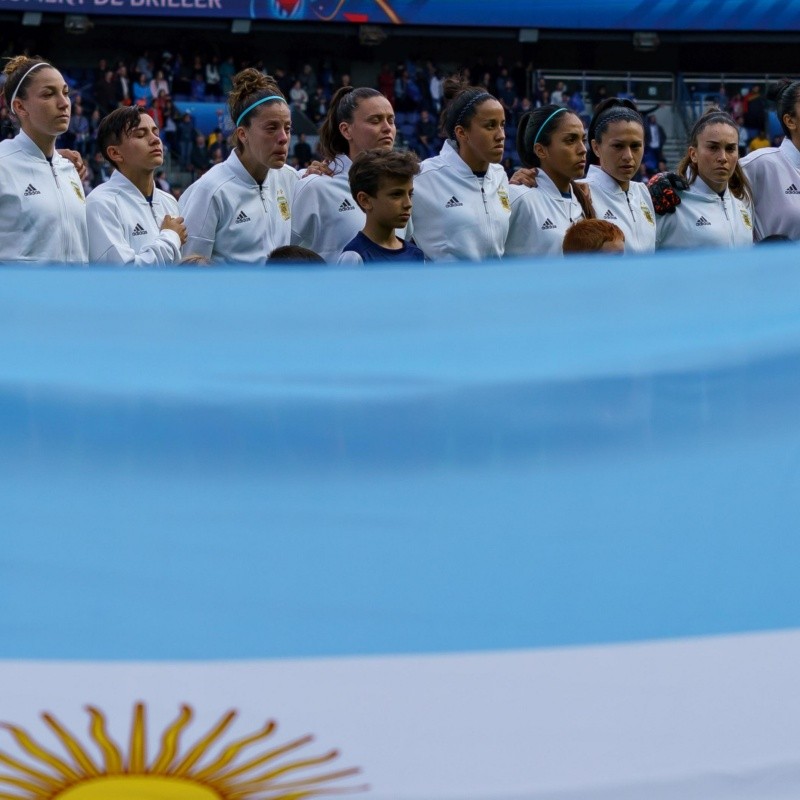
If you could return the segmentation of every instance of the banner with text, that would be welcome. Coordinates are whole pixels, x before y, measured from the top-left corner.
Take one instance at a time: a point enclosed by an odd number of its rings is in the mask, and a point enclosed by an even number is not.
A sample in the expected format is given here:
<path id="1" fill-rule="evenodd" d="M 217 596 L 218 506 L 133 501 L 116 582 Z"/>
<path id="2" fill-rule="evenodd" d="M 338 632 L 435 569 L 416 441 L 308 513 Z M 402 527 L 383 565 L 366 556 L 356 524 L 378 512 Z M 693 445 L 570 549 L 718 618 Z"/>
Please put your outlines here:
<path id="1" fill-rule="evenodd" d="M 671 0 L 579 0 L 566 9 L 562 0 L 539 0 L 527 3 L 516 0 L 460 0 L 454 3 L 435 0 L 0 0 L 0 9 L 93 14 L 136 14 L 257 19 L 261 20 L 442 26 L 584 29 L 736 31 L 783 31 L 800 30 L 800 0 L 789 0 L 780 4 L 779 13 L 773 0 L 753 0 L 745 4 L 735 0 L 699 0 L 689 3 L 677 3 Z"/>

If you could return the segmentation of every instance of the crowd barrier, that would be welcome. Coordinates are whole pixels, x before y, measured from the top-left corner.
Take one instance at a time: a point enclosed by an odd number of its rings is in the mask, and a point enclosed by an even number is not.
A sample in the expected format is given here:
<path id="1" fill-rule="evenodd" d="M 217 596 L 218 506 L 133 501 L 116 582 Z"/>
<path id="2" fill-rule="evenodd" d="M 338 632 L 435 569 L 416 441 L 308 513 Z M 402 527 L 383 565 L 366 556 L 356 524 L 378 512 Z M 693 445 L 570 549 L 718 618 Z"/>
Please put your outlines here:
<path id="1" fill-rule="evenodd" d="M 800 423 L 800 276 L 795 245 L 773 245 L 747 251 L 388 269 L 1 269 L 0 274 L 0 528 L 0 722 L 0 796 L 30 799 L 68 790 L 73 798 L 298 798 L 337 788 L 350 800 L 634 800 L 779 800 L 800 791 L 800 695 L 796 690 L 800 640 Z"/>

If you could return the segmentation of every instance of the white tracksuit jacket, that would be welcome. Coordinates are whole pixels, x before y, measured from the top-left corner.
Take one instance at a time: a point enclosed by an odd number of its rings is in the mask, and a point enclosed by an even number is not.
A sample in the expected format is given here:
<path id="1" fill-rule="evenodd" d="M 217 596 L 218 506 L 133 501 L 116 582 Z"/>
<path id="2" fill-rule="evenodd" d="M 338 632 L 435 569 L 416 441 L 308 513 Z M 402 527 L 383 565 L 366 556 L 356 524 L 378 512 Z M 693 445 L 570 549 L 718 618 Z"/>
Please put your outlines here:
<path id="1" fill-rule="evenodd" d="M 708 247 L 727 248 L 753 245 L 753 230 L 752 213 L 747 205 L 733 196 L 730 190 L 726 190 L 723 199 L 698 176 L 688 190 L 680 192 L 681 203 L 672 214 L 666 214 L 657 218 L 657 249 L 668 249 Z"/>
<path id="2" fill-rule="evenodd" d="M 187 241 L 183 248 L 183 257 L 198 255 L 208 258 L 217 263 L 231 263 L 264 264 L 268 255 L 274 248 L 289 244 L 291 224 L 290 200 L 294 184 L 300 179 L 298 173 L 288 164 L 277 170 L 269 170 L 265 182 L 260 186 L 244 167 L 234 150 L 224 162 L 213 167 L 182 194 L 178 204 L 187 229 Z"/>
<path id="3" fill-rule="evenodd" d="M 88 260 L 88 242 L 85 199 L 80 179 L 72 163 L 55 152 L 50 165 L 40 149 L 23 131 L 15 137 L 0 142 L 0 261 L 55 262 L 85 264 Z"/>
<path id="4" fill-rule="evenodd" d="M 295 186 L 292 198 L 292 220 L 291 243 L 308 248 L 317 253 L 329 263 L 336 263 L 344 247 L 364 228 L 367 218 L 352 196 L 349 184 L 349 172 L 353 161 L 346 155 L 338 155 L 331 165 L 334 176 L 314 175 L 299 180 Z"/>
<path id="5" fill-rule="evenodd" d="M 584 182 L 590 186 L 592 203 L 597 218 L 611 222 L 620 228 L 625 236 L 625 253 L 653 253 L 656 247 L 656 223 L 652 200 L 646 185 L 631 180 L 627 193 L 622 189 L 617 181 L 597 165 L 590 165 Z"/>
<path id="6" fill-rule="evenodd" d="M 444 145 L 439 155 L 423 161 L 420 174 L 415 178 L 412 218 L 412 238 L 429 259 L 434 261 L 479 260 L 503 257 L 511 216 L 508 181 L 504 169 L 498 164 L 490 164 L 482 184 L 448 140 Z"/>
<path id="7" fill-rule="evenodd" d="M 550 177 L 540 169 L 537 176 L 537 187 L 533 188 L 517 185 L 511 185 L 511 225 L 506 244 L 506 256 L 518 256 L 529 255 L 548 256 L 563 255 L 562 246 L 565 233 L 571 224 L 583 218 L 583 210 L 570 187 L 570 197 L 564 198 Z"/>
<path id="8" fill-rule="evenodd" d="M 800 152 L 787 137 L 778 148 L 761 148 L 744 157 L 740 163 L 753 191 L 754 205 L 754 229 L 756 242 L 771 235 L 781 235 L 800 242 Z"/>
<path id="9" fill-rule="evenodd" d="M 177 263 L 181 260 L 180 237 L 174 230 L 160 230 L 165 215 L 178 216 L 178 203 L 170 194 L 155 187 L 151 205 L 136 186 L 118 170 L 114 170 L 110 179 L 92 190 L 87 197 L 86 211 L 89 234 L 89 257 L 93 263 L 132 264 L 136 266 L 163 266 Z"/>

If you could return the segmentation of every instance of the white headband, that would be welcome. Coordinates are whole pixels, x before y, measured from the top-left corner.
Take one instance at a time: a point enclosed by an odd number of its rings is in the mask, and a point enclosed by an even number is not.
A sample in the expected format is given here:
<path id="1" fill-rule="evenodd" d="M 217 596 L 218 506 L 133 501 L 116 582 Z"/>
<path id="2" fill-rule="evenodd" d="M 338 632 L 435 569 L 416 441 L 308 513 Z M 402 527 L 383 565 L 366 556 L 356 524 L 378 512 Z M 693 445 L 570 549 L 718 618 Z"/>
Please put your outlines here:
<path id="1" fill-rule="evenodd" d="M 42 61 L 38 62 L 28 69 L 21 79 L 18 83 L 12 95 L 9 107 L 10 112 L 15 116 L 17 116 L 13 108 L 13 104 L 18 92 L 24 81 L 32 71 L 41 66 L 51 66 L 46 62 Z"/>

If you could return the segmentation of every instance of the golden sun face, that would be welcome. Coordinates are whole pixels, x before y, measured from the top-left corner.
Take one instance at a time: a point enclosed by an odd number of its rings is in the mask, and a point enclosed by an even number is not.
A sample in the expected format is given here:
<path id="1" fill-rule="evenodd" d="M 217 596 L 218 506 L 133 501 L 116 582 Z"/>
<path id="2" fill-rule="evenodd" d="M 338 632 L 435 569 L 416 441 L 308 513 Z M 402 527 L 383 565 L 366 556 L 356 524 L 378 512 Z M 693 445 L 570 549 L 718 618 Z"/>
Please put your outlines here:
<path id="1" fill-rule="evenodd" d="M 309 743 L 313 737 L 307 736 L 253 754 L 255 748 L 273 735 L 277 726 L 274 721 L 267 722 L 261 730 L 232 742 L 212 756 L 211 752 L 235 718 L 237 712 L 229 711 L 199 740 L 182 752 L 179 739 L 194 714 L 189 706 L 182 706 L 179 716 L 162 734 L 158 753 L 148 762 L 146 742 L 145 706 L 137 703 L 134 712 L 127 757 L 107 733 L 105 716 L 95 707 L 86 707 L 90 718 L 90 735 L 102 759 L 93 758 L 80 741 L 49 713 L 41 716 L 64 747 L 67 758 L 47 750 L 20 727 L 9 724 L 0 725 L 10 733 L 25 757 L 21 759 L 0 750 L 0 764 L 11 772 L 0 775 L 0 800 L 296 800 L 366 790 L 365 786 L 336 788 L 331 783 L 358 773 L 357 767 L 320 773 L 320 768 L 339 757 L 337 750 L 318 756 L 295 759 L 290 755 Z"/>

